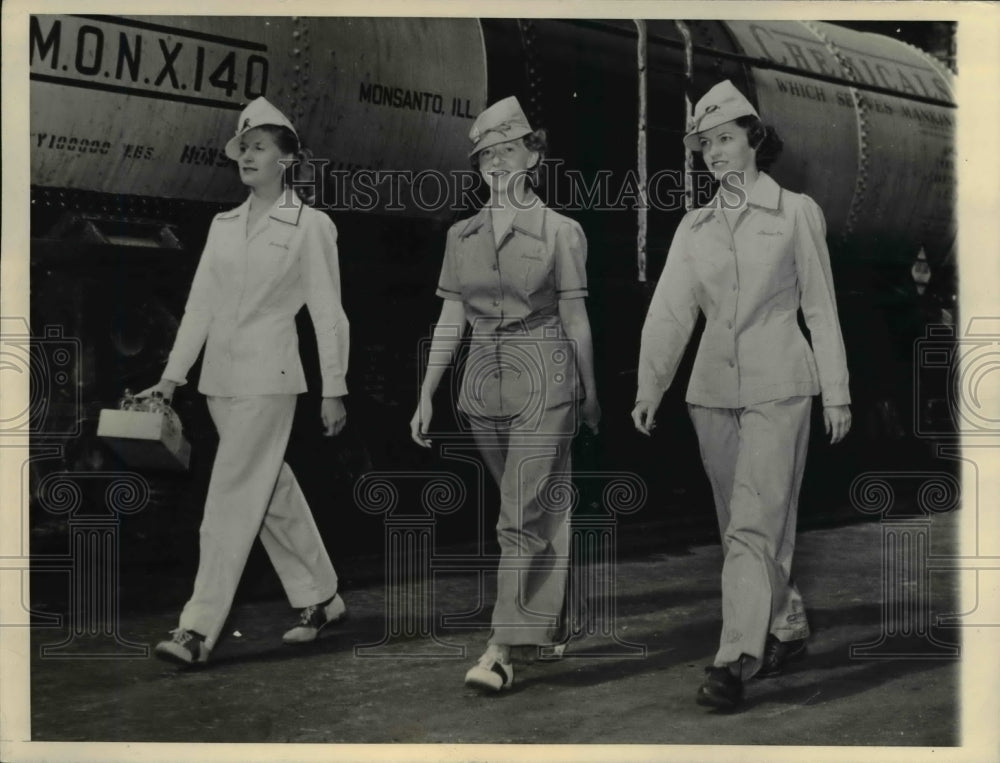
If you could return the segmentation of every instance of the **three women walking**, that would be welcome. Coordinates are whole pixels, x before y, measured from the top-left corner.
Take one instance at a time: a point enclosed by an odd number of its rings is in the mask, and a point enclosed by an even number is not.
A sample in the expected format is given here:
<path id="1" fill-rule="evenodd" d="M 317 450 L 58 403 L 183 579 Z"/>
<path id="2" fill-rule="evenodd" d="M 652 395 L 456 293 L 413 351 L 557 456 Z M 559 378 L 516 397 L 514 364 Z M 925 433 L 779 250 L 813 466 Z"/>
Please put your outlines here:
<path id="1" fill-rule="evenodd" d="M 802 654 L 810 631 L 801 595 L 792 578 L 797 506 L 809 438 L 812 396 L 821 394 L 826 432 L 836 444 L 851 428 L 847 370 L 821 210 L 810 197 L 782 188 L 765 172 L 782 143 L 738 90 L 727 80 L 712 88 L 695 107 L 695 125 L 683 140 L 724 183 L 710 205 L 687 213 L 675 234 L 643 327 L 633 421 L 638 431 L 649 436 L 660 401 L 673 380 L 700 312 L 707 319 L 686 395 L 713 495 L 724 552 L 721 641 L 696 700 L 711 707 L 733 708 L 742 700 L 744 680 L 778 673 L 787 661 Z M 553 482 L 571 479 L 571 442 L 581 423 L 596 431 L 600 420 L 587 307 L 586 239 L 579 224 L 546 206 L 533 191 L 547 146 L 545 131 L 532 129 L 516 98 L 507 97 L 484 110 L 471 125 L 469 160 L 490 187 L 487 206 L 449 229 L 437 289 L 442 302 L 410 431 L 413 441 L 428 448 L 435 393 L 465 334 L 470 336 L 455 414 L 466 424 L 501 495 L 496 534 L 501 553 L 487 649 L 465 675 L 466 684 L 493 692 L 513 684 L 512 647 L 528 645 L 559 655 L 568 637 L 569 506 L 550 505 Z M 169 362 L 156 389 L 169 399 L 205 345 L 200 385 L 220 437 L 201 529 L 201 551 L 194 589 L 171 639 L 156 645 L 157 655 L 186 664 L 204 662 L 218 639 L 255 535 L 259 534 L 300 620 L 283 638 L 290 643 L 308 641 L 345 613 L 337 578 L 304 497 L 284 458 L 297 395 L 305 390 L 293 317 L 305 303 L 316 328 L 323 384 L 322 422 L 328 436 L 344 427 L 349 323 L 341 308 L 336 229 L 327 216 L 303 204 L 285 182 L 286 167 L 299 149 L 297 134 L 287 118 L 262 98 L 248 105 L 226 150 L 251 193 L 246 203 L 214 219 Z M 797 324 L 800 309 L 811 338 L 811 346 Z"/>

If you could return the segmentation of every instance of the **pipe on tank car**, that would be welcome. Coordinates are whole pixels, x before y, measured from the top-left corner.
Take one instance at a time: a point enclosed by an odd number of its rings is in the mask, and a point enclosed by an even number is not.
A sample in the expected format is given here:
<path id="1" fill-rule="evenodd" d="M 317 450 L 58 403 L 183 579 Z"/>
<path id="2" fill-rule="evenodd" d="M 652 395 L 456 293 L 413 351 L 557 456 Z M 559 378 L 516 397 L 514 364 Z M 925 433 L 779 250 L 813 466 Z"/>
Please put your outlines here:
<path id="1" fill-rule="evenodd" d="M 693 105 L 691 97 L 691 91 L 693 79 L 693 43 L 691 34 L 689 29 L 683 21 L 677 20 L 675 24 L 684 42 L 684 83 L 685 121 L 685 135 L 693 126 Z M 692 178 L 693 166 L 693 152 L 685 144 L 685 173 L 684 194 L 686 211 L 690 211 L 693 207 L 693 182 Z"/>
<path id="2" fill-rule="evenodd" d="M 646 196 L 648 168 L 647 163 L 647 119 L 648 115 L 647 90 L 647 28 L 644 20 L 638 19 L 634 20 L 637 29 L 638 109 L 637 142 L 637 171 L 641 202 L 637 211 L 637 276 L 640 283 L 646 283 L 648 206 Z"/>

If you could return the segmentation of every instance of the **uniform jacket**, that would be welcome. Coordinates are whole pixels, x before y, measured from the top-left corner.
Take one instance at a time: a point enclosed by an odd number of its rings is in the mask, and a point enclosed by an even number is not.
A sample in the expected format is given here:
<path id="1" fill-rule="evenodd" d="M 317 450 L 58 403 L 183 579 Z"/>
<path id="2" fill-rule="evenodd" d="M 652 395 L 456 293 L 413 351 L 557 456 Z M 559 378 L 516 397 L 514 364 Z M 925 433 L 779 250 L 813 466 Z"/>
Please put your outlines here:
<path id="1" fill-rule="evenodd" d="M 577 376 L 575 349 L 565 335 L 559 313 L 559 300 L 586 297 L 586 240 L 579 224 L 536 201 L 531 208 L 518 211 L 506 236 L 496 246 L 489 207 L 450 228 L 437 294 L 442 298 L 462 301 L 472 329 L 472 342 L 465 366 L 458 405 L 469 415 L 509 416 L 578 400 L 583 391 Z"/>
<path id="2" fill-rule="evenodd" d="M 722 211 L 712 206 L 689 212 L 679 224 L 642 330 L 637 400 L 658 402 L 672 381 L 700 309 L 707 319 L 687 391 L 687 401 L 701 406 L 738 408 L 771 400 L 821 393 L 824 406 L 850 403 L 846 357 L 839 324 L 822 212 L 810 197 L 785 190 L 762 172 L 731 232 Z M 796 315 L 800 306 L 811 336 L 812 350 L 799 327 Z"/>
<path id="3" fill-rule="evenodd" d="M 284 196 L 247 231 L 249 199 L 240 206 L 215 216 L 193 281 L 183 317 L 163 377 L 182 384 L 204 344 L 205 350 L 199 386 L 201 393 L 216 396 L 298 394 L 307 389 L 298 349 L 295 315 L 306 304 L 313 323 L 318 344 L 323 396 L 341 396 L 347 393 L 345 378 L 348 363 L 349 325 L 341 305 L 336 227 L 326 215 L 304 204 L 295 195 L 291 204 Z"/>

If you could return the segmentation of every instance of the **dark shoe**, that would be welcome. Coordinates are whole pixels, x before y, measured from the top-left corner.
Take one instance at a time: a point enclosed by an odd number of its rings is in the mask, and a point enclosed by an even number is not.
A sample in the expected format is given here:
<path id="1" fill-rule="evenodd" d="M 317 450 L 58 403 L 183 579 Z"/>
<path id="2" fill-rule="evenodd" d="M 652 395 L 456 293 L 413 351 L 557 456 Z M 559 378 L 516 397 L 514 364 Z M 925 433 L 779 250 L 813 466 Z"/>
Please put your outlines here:
<path id="1" fill-rule="evenodd" d="M 299 623 L 283 635 L 283 641 L 287 644 L 307 643 L 315 640 L 323 628 L 329 625 L 346 619 L 346 605 L 337 593 L 329 602 L 309 606 L 301 610 Z"/>
<path id="2" fill-rule="evenodd" d="M 208 650 L 203 636 L 193 631 L 178 628 L 170 632 L 173 638 L 158 643 L 154 649 L 154 654 L 159 658 L 185 666 L 189 666 L 206 663 L 208 659 Z"/>
<path id="3" fill-rule="evenodd" d="M 806 650 L 806 640 L 802 639 L 784 642 L 780 641 L 773 634 L 769 634 L 767 638 L 761 667 L 755 675 L 758 679 L 777 675 L 782 672 L 784 665 L 788 662 L 804 655 Z"/>
<path id="4" fill-rule="evenodd" d="M 696 698 L 697 704 L 724 710 L 731 710 L 741 703 L 743 696 L 743 684 L 741 679 L 733 674 L 725 667 L 706 667 L 706 679 L 698 691 Z"/>

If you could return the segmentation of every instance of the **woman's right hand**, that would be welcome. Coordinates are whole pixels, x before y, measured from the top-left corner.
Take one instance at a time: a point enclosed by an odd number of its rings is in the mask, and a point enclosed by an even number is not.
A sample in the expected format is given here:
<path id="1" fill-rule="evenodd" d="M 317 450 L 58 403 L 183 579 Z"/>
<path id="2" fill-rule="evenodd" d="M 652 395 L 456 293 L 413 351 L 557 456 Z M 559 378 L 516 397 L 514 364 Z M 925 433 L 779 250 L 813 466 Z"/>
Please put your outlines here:
<path id="1" fill-rule="evenodd" d="M 410 423 L 411 438 L 417 444 L 428 449 L 431 445 L 431 440 L 426 437 L 427 427 L 431 420 L 433 411 L 431 400 L 421 395 L 417 408 L 412 417 Z"/>
<path id="2" fill-rule="evenodd" d="M 161 379 L 156 384 L 136 394 L 134 397 L 140 399 L 150 397 L 155 392 L 160 392 L 166 402 L 171 401 L 175 390 L 177 386 L 176 382 L 165 379 Z"/>
<path id="3" fill-rule="evenodd" d="M 636 430 L 642 434 L 650 436 L 651 432 L 655 427 L 655 416 L 658 405 L 649 401 L 638 401 L 635 406 L 631 414 Z"/>

